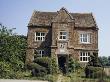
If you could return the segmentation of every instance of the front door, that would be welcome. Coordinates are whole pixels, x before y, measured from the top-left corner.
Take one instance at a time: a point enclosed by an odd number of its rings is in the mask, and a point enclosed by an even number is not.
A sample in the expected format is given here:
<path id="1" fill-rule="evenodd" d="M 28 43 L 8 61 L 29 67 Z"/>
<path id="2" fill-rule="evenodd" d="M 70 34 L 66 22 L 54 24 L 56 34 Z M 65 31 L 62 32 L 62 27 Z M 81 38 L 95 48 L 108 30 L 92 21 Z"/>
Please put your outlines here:
<path id="1" fill-rule="evenodd" d="M 58 59 L 58 63 L 60 71 L 65 74 L 66 73 L 67 65 L 67 59 L 66 58 L 68 57 L 64 56 L 59 56 Z"/>

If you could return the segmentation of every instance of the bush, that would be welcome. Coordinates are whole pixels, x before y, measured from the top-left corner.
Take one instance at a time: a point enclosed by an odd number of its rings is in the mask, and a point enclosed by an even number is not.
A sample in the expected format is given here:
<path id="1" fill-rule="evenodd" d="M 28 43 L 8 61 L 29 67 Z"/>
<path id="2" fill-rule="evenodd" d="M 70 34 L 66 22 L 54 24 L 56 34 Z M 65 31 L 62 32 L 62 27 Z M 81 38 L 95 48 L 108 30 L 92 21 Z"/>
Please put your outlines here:
<path id="1" fill-rule="evenodd" d="M 68 63 L 68 71 L 70 72 L 74 72 L 75 70 L 80 68 L 80 64 L 75 60 L 71 57 L 70 56 Z"/>
<path id="2" fill-rule="evenodd" d="M 53 74 L 58 73 L 58 66 L 55 58 L 43 57 L 39 57 L 35 58 L 35 60 L 33 62 L 33 63 L 27 65 L 27 68 L 30 70 L 32 70 L 32 75 L 34 76 L 41 76 L 45 74 Z M 41 74 L 42 75 L 40 75 L 40 74 Z"/>
<path id="3" fill-rule="evenodd" d="M 48 57 L 39 57 L 35 58 L 34 62 L 44 67 L 49 68 L 51 63 L 51 59 Z"/>
<path id="4" fill-rule="evenodd" d="M 10 73 L 11 73 L 12 69 L 11 70 L 11 65 L 9 63 L 5 62 L 0 62 L 0 78 L 8 78 Z"/>
<path id="5" fill-rule="evenodd" d="M 38 57 L 36 58 L 35 58 L 34 62 L 40 65 L 41 66 L 45 67 L 48 73 L 50 73 L 51 60 L 51 58 L 47 57 Z"/>
<path id="6" fill-rule="evenodd" d="M 28 65 L 28 68 L 32 70 L 32 76 L 43 76 L 47 74 L 47 71 L 45 67 L 38 65 L 40 64 L 34 63 L 30 63 L 32 64 Z"/>
<path id="7" fill-rule="evenodd" d="M 89 78 L 101 78 L 102 76 L 103 74 L 104 76 L 103 68 L 101 67 L 96 67 L 90 66 L 86 66 L 85 71 L 86 77 Z"/>
<path id="8" fill-rule="evenodd" d="M 50 70 L 51 74 L 55 74 L 59 72 L 57 63 L 56 58 L 52 57 L 54 58 L 51 58 L 51 63 Z"/>

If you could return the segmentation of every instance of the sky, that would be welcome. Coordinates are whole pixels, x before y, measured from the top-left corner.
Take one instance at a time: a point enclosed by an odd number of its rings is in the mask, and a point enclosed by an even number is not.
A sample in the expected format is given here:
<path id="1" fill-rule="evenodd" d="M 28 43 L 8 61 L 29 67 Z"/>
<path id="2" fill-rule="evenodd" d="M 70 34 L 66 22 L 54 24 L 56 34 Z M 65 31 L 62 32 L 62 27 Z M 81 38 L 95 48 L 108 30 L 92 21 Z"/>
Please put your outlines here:
<path id="1" fill-rule="evenodd" d="M 99 30 L 99 56 L 110 56 L 110 38 L 110 0 L 0 0 L 0 23 L 1 23 L 5 26 L 9 28 L 16 28 L 15 32 L 21 35 L 27 35 L 27 26 L 31 16 L 34 10 L 42 11 L 46 11 L 55 12 L 59 10 L 60 8 L 65 7 L 69 12 L 76 13 L 90 13 L 92 12 L 98 26 Z"/>

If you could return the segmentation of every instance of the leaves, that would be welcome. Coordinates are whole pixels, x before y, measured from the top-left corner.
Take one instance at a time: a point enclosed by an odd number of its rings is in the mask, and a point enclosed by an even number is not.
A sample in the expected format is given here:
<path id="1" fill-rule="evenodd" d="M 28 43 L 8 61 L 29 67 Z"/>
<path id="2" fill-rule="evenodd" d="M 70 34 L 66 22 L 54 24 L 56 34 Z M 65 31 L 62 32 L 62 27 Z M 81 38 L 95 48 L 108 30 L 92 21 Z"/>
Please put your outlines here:
<path id="1" fill-rule="evenodd" d="M 1 25 L 0 26 L 1 26 L 0 29 L 0 63 L 1 61 L 0 65 L 1 64 L 0 66 L 2 66 L 2 63 L 4 67 L 3 68 L 4 72 L 3 70 L 2 72 L 0 75 L 1 77 L 2 73 L 5 74 L 5 75 L 9 72 L 4 70 L 9 70 L 11 72 L 22 70 L 24 67 L 25 58 L 26 52 L 27 43 L 26 42 L 26 38 L 22 37 L 24 36 L 15 35 L 15 33 L 13 33 L 13 29 L 8 29 L 5 27 Z M 9 65 L 10 65 L 9 67 L 11 68 L 5 67 Z"/>

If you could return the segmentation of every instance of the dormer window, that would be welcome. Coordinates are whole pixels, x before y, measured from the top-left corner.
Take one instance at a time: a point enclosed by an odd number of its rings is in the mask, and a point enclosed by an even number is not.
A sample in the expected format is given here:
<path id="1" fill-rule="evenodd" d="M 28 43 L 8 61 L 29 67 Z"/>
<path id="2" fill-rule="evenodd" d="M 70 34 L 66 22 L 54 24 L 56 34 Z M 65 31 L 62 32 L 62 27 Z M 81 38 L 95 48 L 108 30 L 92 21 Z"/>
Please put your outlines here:
<path id="1" fill-rule="evenodd" d="M 65 31 L 60 31 L 59 36 L 59 40 L 67 40 L 67 32 Z"/>
<path id="2" fill-rule="evenodd" d="M 36 32 L 35 35 L 35 41 L 44 41 L 45 39 L 45 34 L 47 33 L 43 32 Z"/>

